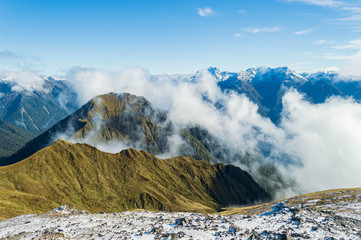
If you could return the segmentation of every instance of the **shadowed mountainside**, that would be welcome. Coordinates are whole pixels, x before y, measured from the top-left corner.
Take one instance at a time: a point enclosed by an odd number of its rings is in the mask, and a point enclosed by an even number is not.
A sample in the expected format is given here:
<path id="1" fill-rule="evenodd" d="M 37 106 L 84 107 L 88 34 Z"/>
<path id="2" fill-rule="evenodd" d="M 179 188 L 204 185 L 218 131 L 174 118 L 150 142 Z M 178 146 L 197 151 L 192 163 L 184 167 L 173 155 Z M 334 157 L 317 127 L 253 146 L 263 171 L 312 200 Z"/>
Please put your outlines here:
<path id="1" fill-rule="evenodd" d="M 25 143 L 32 139 L 35 135 L 22 129 L 15 126 L 5 121 L 0 120 L 0 158 L 10 156 L 10 155 L 18 150 L 25 145 Z"/>
<path id="2" fill-rule="evenodd" d="M 109 212 L 136 209 L 179 211 L 215 212 L 221 207 L 232 205 L 248 204 L 257 201 L 269 200 L 270 196 L 258 185 L 248 173 L 236 167 L 219 163 L 215 165 L 185 157 L 180 157 L 164 160 L 159 159 L 144 151 L 128 149 L 116 154 L 102 152 L 87 144 L 73 144 L 59 139 L 56 143 L 39 151 L 30 157 L 18 163 L 0 168 L 0 207 L 1 219 L 8 218 L 27 213 L 38 213 L 45 212 L 64 204 L 93 212 L 102 211 Z"/>

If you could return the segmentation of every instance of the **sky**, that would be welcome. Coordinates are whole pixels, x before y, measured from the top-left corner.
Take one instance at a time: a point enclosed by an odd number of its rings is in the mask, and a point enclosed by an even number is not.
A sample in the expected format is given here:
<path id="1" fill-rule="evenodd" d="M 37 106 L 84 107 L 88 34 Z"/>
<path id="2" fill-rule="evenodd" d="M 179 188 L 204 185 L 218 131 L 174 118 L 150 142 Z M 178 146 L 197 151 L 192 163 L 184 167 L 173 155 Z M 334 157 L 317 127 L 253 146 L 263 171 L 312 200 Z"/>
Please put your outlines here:
<path id="1" fill-rule="evenodd" d="M 0 0 L 0 70 L 14 71 L 25 70 L 45 74 L 64 74 L 74 66 L 116 71 L 133 67 L 143 67 L 153 74 L 191 73 L 211 66 L 226 71 L 238 71 L 253 67 L 272 67 L 287 66 L 299 72 L 313 72 L 321 70 L 335 70 L 356 75 L 361 73 L 361 0 L 235 0 L 194 0 L 190 1 L 170 0 L 64 0 L 60 1 L 38 0 Z"/>

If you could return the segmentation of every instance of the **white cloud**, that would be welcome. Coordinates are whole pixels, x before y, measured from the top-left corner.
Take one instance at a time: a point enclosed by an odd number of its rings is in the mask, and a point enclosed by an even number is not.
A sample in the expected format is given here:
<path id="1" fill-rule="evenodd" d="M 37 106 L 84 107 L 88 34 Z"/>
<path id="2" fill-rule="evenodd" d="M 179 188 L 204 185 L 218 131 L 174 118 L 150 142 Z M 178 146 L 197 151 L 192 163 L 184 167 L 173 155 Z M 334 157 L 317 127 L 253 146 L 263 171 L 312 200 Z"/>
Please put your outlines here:
<path id="1" fill-rule="evenodd" d="M 82 104 L 94 97 L 94 96 L 110 92 L 129 92 L 138 95 L 144 95 L 146 89 L 153 89 L 150 84 L 150 77 L 149 73 L 145 69 L 139 68 L 133 68 L 127 69 L 123 71 L 117 72 L 109 72 L 95 69 L 74 67 L 67 72 L 66 78 L 71 80 L 74 84 L 75 88 L 79 90 L 79 99 Z"/>
<path id="2" fill-rule="evenodd" d="M 347 43 L 343 45 L 333 46 L 332 48 L 337 50 L 346 51 L 348 51 L 346 53 L 338 54 L 330 54 L 325 56 L 325 58 L 333 60 L 347 60 L 347 64 L 344 66 L 340 68 L 339 72 L 343 75 L 349 76 L 350 78 L 354 78 L 358 79 L 361 75 L 361 39 L 356 39 L 354 40 L 348 41 Z M 356 51 L 350 55 L 349 51 Z"/>
<path id="3" fill-rule="evenodd" d="M 354 40 L 348 41 L 348 43 L 344 45 L 334 46 L 331 48 L 336 49 L 360 49 L 361 47 L 361 39 L 358 39 Z"/>
<path id="4" fill-rule="evenodd" d="M 313 54 L 312 53 L 308 51 L 301 52 L 302 55 L 308 56 L 312 56 Z"/>
<path id="5" fill-rule="evenodd" d="M 287 2 L 298 2 L 306 4 L 321 6 L 326 7 L 335 7 L 344 5 L 345 4 L 341 1 L 333 0 L 284 0 Z"/>
<path id="6" fill-rule="evenodd" d="M 278 32 L 282 31 L 282 28 L 278 26 L 273 26 L 275 27 L 255 28 L 245 28 L 244 31 L 246 32 L 255 33 L 253 34 L 262 33 Z"/>
<path id="7" fill-rule="evenodd" d="M 321 39 L 323 40 L 317 40 L 312 42 L 312 44 L 317 45 L 330 44 L 334 44 L 335 42 L 336 41 Z"/>
<path id="8" fill-rule="evenodd" d="M 12 87 L 12 91 L 28 91 L 30 92 L 36 90 L 44 90 L 43 86 L 44 82 L 44 78 L 40 76 L 33 72 L 27 71 L 9 72 L 5 72 L 5 71 L 0 73 L 1 77 L 1 80 L 5 81 L 10 82 L 15 86 Z"/>
<path id="9" fill-rule="evenodd" d="M 341 55 L 333 54 L 327 53 L 329 54 L 326 54 L 322 57 L 329 60 L 347 60 L 351 57 L 347 55 Z"/>
<path id="10" fill-rule="evenodd" d="M 348 59 L 349 60 L 348 64 L 344 67 L 340 69 L 341 74 L 345 75 L 349 75 L 353 76 L 357 78 L 361 76 L 361 50 L 358 51 L 358 52 L 353 55 L 349 56 Z"/>
<path id="11" fill-rule="evenodd" d="M 214 14 L 214 12 L 210 7 L 207 7 L 203 8 L 198 8 L 198 14 L 203 17 L 210 16 Z"/>
<path id="12" fill-rule="evenodd" d="M 238 9 L 238 13 L 242 14 L 242 15 L 246 14 L 246 11 L 243 9 L 239 10 Z"/>
<path id="13" fill-rule="evenodd" d="M 339 18 L 338 20 L 343 21 L 361 21 L 361 15 L 356 14 L 352 14 L 354 15 L 351 15 L 347 17 L 343 18 Z"/>
<path id="14" fill-rule="evenodd" d="M 334 67 L 328 67 L 324 69 L 323 69 L 319 71 L 332 72 L 339 72 L 340 70 L 340 68 L 338 67 L 332 66 Z"/>
<path id="15" fill-rule="evenodd" d="M 0 51 L 0 59 L 2 60 L 15 59 L 19 59 L 23 58 L 19 55 L 12 52 L 8 50 L 4 50 Z"/>
<path id="16" fill-rule="evenodd" d="M 237 33 L 236 32 L 235 37 L 240 38 L 243 36 L 239 33 Z"/>
<path id="17" fill-rule="evenodd" d="M 313 29 L 304 29 L 306 30 L 302 30 L 294 32 L 294 33 L 298 35 L 302 35 L 307 34 L 315 30 Z"/>
<path id="18" fill-rule="evenodd" d="M 356 13 L 361 13 L 361 8 L 359 7 L 343 7 L 345 8 L 341 8 L 344 10 Z"/>
<path id="19" fill-rule="evenodd" d="M 279 167 L 296 179 L 305 192 L 341 187 L 352 187 L 361 182 L 361 175 L 359 174 L 361 154 L 361 138 L 361 105 L 351 100 L 335 98 L 329 100 L 323 104 L 312 105 L 304 100 L 301 95 L 295 92 L 289 92 L 284 96 L 283 101 L 285 107 L 280 127 L 275 126 L 269 119 L 264 118 L 257 113 L 258 107 L 243 95 L 227 94 L 220 91 L 213 76 L 206 71 L 202 71 L 192 80 L 164 75 L 152 78 L 146 70 L 139 68 L 128 69 L 120 72 L 109 72 L 92 69 L 73 68 L 67 76 L 75 85 L 83 102 L 98 94 L 110 92 L 128 92 L 146 97 L 152 103 L 153 107 L 166 110 L 175 128 L 179 129 L 190 124 L 197 124 L 208 130 L 213 135 L 234 154 L 257 153 L 262 143 L 271 146 L 267 161 L 276 162 L 286 156 L 301 163 L 301 165 L 290 165 L 286 167 L 279 162 Z M 169 139 L 172 143 L 172 149 L 167 157 L 177 155 L 179 146 L 182 142 L 181 138 L 176 134 Z M 114 143 L 110 146 L 102 146 L 103 150 L 114 152 L 114 146 L 121 149 L 128 146 Z M 213 105 L 217 102 L 222 102 L 224 108 L 217 108 Z M 244 167 L 240 162 L 234 161 L 233 164 Z"/>
<path id="20" fill-rule="evenodd" d="M 359 172 L 361 168 L 361 147 L 360 149 L 361 141 L 360 137 L 361 131 L 361 105 L 350 99 L 333 98 L 329 99 L 326 103 L 314 105 L 303 100 L 301 95 L 295 92 L 289 92 L 284 96 L 283 101 L 285 107 L 284 114 L 288 117 L 283 118 L 282 127 L 286 133 L 290 136 L 284 144 L 285 151 L 295 156 L 301 160 L 303 166 L 292 168 L 290 174 L 296 177 L 299 183 L 305 191 L 309 192 L 324 189 L 352 187 L 357 187 L 361 179 Z"/>
<path id="21" fill-rule="evenodd" d="M 0 53 L 0 67 L 2 67 L 5 69 L 15 71 L 22 70 L 33 71 L 38 69 L 43 65 L 42 60 L 37 57 L 33 56 L 28 56 L 23 54 L 15 53 L 11 51 L 7 50 L 1 50 Z"/>

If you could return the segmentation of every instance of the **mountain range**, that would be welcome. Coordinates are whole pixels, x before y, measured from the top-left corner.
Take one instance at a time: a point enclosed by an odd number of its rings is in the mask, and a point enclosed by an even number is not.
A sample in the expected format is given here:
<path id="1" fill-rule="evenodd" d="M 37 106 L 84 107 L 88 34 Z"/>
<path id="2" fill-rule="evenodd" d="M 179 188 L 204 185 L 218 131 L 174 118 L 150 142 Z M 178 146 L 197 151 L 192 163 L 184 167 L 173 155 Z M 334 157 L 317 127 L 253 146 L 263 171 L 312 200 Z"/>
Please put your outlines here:
<path id="1" fill-rule="evenodd" d="M 0 80 L 0 119 L 4 120 L 33 134 L 37 135 L 48 129 L 57 122 L 67 116 L 78 108 L 77 101 L 77 96 L 75 90 L 68 81 L 55 80 L 54 78 L 49 77 L 43 79 L 43 83 L 41 88 L 25 89 L 19 87 L 16 83 L 6 80 Z"/>
<path id="2" fill-rule="evenodd" d="M 215 211 L 222 207 L 232 204 L 242 204 L 271 199 L 279 190 L 294 187 L 295 181 L 282 175 L 273 162 L 267 162 L 261 153 L 247 152 L 240 154 L 235 154 L 214 135 L 200 125 L 190 124 L 181 127 L 177 126 L 170 120 L 166 111 L 157 109 L 146 98 L 128 93 L 110 93 L 96 96 L 79 108 L 76 90 L 71 83 L 44 77 L 42 88 L 29 90 L 19 89 L 14 82 L 0 81 L 0 134 L 2 143 L 0 149 L 0 182 L 3 195 L 0 201 L 7 217 L 30 212 L 39 212 L 45 208 L 49 209 L 63 203 L 93 211 L 110 211 L 140 208 L 156 210 L 179 211 Z M 357 101 L 361 101 L 361 89 L 359 82 L 342 80 L 336 73 L 298 74 L 288 68 L 266 68 L 250 69 L 239 73 L 222 72 L 215 68 L 210 68 L 206 71 L 211 74 L 218 87 L 226 94 L 233 93 L 245 95 L 258 106 L 258 112 L 263 116 L 270 119 L 275 125 L 279 124 L 283 108 L 282 98 L 288 89 L 294 89 L 305 95 L 306 100 L 314 104 L 324 103 L 330 96 L 351 97 Z M 174 136 L 179 136 L 181 143 L 173 154 L 185 156 L 161 161 L 153 155 L 168 156 L 173 146 L 170 140 Z M 115 145 L 128 149 L 114 154 L 101 152 L 97 148 Z M 197 82 L 197 74 L 192 75 L 176 75 L 177 81 Z M 246 168 L 249 173 L 233 166 L 223 164 L 235 163 Z M 165 182 L 169 185 L 168 190 L 161 186 Z M 216 108 L 222 108 L 222 103 L 216 102 Z M 209 101 L 205 95 L 203 101 Z"/>
<path id="3" fill-rule="evenodd" d="M 181 155 L 191 157 L 211 163 L 222 162 L 228 164 L 235 161 L 247 166 L 251 169 L 250 173 L 254 176 L 259 184 L 269 192 L 273 194 L 282 188 L 292 186 L 292 181 L 282 176 L 275 166 L 271 163 L 265 163 L 263 159 L 259 156 L 244 155 L 238 155 L 233 156 L 227 146 L 223 146 L 216 137 L 200 126 L 188 126 L 182 129 L 174 128 L 172 123 L 167 117 L 167 113 L 153 108 L 150 102 L 143 97 L 136 96 L 128 93 L 118 94 L 114 93 L 110 93 L 95 97 L 75 112 L 57 123 L 48 130 L 31 140 L 22 148 L 12 155 L 6 158 L 0 159 L 0 166 L 13 164 L 22 160 L 30 156 L 43 148 L 51 145 L 59 139 L 64 139 L 73 142 L 86 143 L 96 147 L 107 146 L 115 143 L 123 147 L 131 147 L 145 150 L 153 154 L 163 155 L 169 153 L 170 143 L 169 138 L 174 134 L 179 134 L 183 142 L 179 147 L 175 155 Z M 250 168 L 257 162 L 259 162 L 258 167 Z"/>
<path id="4" fill-rule="evenodd" d="M 324 103 L 330 96 L 351 97 L 358 101 L 361 101 L 361 87 L 360 82 L 345 78 L 334 72 L 319 72 L 312 74 L 305 73 L 299 74 L 292 70 L 286 67 L 278 68 L 252 68 L 237 73 L 227 72 L 222 72 L 216 68 L 209 68 L 208 70 L 215 78 L 219 87 L 224 91 L 236 92 L 238 94 L 244 94 L 252 101 L 258 105 L 260 114 L 265 117 L 269 117 L 274 123 L 278 124 L 280 119 L 280 115 L 283 109 L 282 102 L 282 98 L 287 90 L 292 89 L 296 90 L 304 95 L 306 100 L 313 104 Z"/>

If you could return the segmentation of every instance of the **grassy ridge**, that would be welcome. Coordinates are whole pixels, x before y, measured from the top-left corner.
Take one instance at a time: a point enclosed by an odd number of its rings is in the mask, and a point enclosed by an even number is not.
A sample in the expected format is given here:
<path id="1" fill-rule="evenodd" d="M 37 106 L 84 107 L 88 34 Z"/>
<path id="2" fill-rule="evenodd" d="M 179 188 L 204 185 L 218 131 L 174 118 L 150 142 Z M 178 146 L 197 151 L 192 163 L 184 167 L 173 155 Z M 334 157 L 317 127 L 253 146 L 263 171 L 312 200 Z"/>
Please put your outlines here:
<path id="1" fill-rule="evenodd" d="M 134 209 L 162 210 L 167 211 L 184 211 L 213 212 L 222 207 L 234 204 L 244 204 L 269 198 L 268 194 L 256 183 L 248 173 L 236 167 L 219 164 L 212 165 L 203 161 L 198 161 L 191 158 L 181 157 L 165 160 L 158 159 L 147 152 L 128 149 L 116 154 L 105 153 L 85 144 L 73 144 L 60 140 L 54 144 L 39 151 L 30 157 L 20 162 L 0 168 L 0 219 L 8 218 L 21 214 L 46 212 L 60 205 L 66 204 L 79 209 L 86 209 L 92 212 L 102 211 L 110 212 Z"/>

